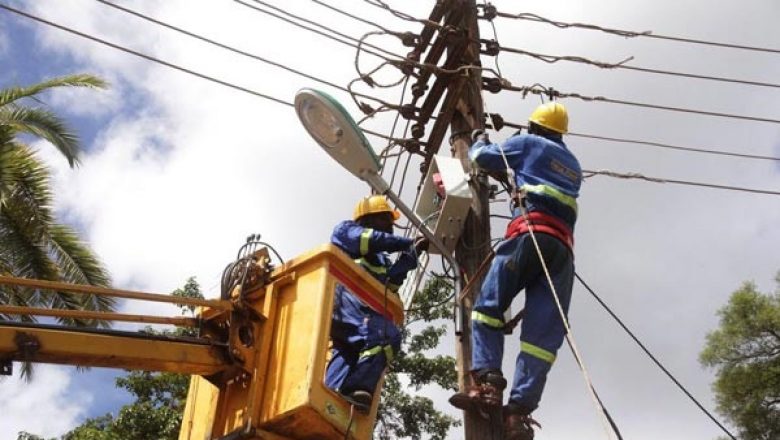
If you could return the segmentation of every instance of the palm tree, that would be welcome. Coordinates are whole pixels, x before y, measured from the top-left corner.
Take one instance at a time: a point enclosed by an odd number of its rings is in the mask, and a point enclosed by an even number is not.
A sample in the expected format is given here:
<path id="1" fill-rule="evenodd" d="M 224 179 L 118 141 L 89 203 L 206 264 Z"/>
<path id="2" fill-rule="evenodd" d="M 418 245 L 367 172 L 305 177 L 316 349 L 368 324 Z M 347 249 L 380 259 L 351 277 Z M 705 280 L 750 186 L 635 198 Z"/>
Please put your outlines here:
<path id="1" fill-rule="evenodd" d="M 105 88 L 107 84 L 100 78 L 84 74 L 60 77 L 31 86 L 0 89 L 0 274 L 21 277 L 103 286 L 111 284 L 107 272 L 93 252 L 82 242 L 73 228 L 58 222 L 53 212 L 50 175 L 46 166 L 26 143 L 25 139 L 44 139 L 59 150 L 73 169 L 79 162 L 80 147 L 78 138 L 63 120 L 45 107 L 37 97 L 43 92 L 52 88 L 69 87 Z M 12 305 L 78 310 L 111 311 L 115 309 L 115 300 L 105 297 L 0 285 L 0 303 Z M 109 327 L 108 323 L 103 321 L 63 318 L 57 318 L 60 324 L 93 327 Z M 0 320 L 37 321 L 33 316 L 0 316 Z M 29 380 L 32 369 L 30 363 L 22 363 L 22 376 Z"/>

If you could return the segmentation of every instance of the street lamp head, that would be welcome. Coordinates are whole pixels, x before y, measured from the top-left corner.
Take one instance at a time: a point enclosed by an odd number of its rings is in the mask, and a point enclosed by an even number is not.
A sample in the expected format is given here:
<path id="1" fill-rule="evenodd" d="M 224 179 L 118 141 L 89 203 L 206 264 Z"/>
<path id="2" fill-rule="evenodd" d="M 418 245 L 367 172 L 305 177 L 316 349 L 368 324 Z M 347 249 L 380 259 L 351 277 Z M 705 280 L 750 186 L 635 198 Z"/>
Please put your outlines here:
<path id="1" fill-rule="evenodd" d="M 367 175 L 379 173 L 379 161 L 361 130 L 346 110 L 334 99 L 325 93 L 311 89 L 302 89 L 296 94 L 294 103 L 297 115 L 307 131 L 322 148 L 328 154 L 350 172 L 364 181 Z"/>

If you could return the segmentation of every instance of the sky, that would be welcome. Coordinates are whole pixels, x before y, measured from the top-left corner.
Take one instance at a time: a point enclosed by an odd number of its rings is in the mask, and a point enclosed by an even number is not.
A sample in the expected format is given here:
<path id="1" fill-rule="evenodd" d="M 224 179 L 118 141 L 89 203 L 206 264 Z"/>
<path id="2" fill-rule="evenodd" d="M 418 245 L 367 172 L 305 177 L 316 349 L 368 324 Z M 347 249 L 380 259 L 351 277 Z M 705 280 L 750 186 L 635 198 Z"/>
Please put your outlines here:
<path id="1" fill-rule="evenodd" d="M 206 81 L 0 10 L 0 85 L 30 84 L 53 76 L 82 72 L 98 74 L 112 83 L 109 91 L 67 90 L 44 95 L 44 102 L 68 118 L 82 137 L 85 153 L 80 167 L 73 170 L 44 142 L 34 144 L 52 169 L 58 217 L 77 228 L 108 267 L 117 288 L 167 293 L 195 275 L 207 296 L 217 297 L 220 272 L 249 234 L 259 233 L 287 259 L 328 240 L 333 225 L 351 215 L 353 204 L 369 190 L 325 155 L 302 128 L 292 108 Z M 576 271 L 706 408 L 713 411 L 712 373 L 697 362 L 707 333 L 717 327 L 717 311 L 744 281 L 753 280 L 763 292 L 774 290 L 774 275 L 780 268 L 780 204 L 776 196 L 595 176 L 583 183 L 576 234 Z M 570 316 L 574 336 L 594 385 L 626 439 L 713 439 L 723 433 L 666 378 L 580 285 L 575 285 Z M 357 120 L 362 116 L 346 92 L 180 35 L 91 0 L 12 2 L 14 6 L 53 21 L 207 75 L 289 102 L 300 87 L 317 87 L 337 97 Z M 770 48 L 780 40 L 780 2 L 753 0 L 727 4 L 695 0 L 669 2 L 603 0 L 599 2 L 494 1 L 501 12 L 531 12 L 556 20 Z M 780 118 L 779 90 L 769 88 L 614 70 L 566 62 L 551 64 L 504 52 L 497 58 L 503 76 L 515 85 L 543 84 L 564 92 L 776 119 Z M 330 41 L 232 1 L 122 1 L 125 6 L 185 29 L 343 86 L 356 77 L 355 49 Z M 500 45 L 547 54 L 580 56 L 611 63 L 634 57 L 628 65 L 773 83 L 779 77 L 780 58 L 773 54 L 612 35 L 500 18 L 494 21 Z M 571 131 L 776 157 L 780 156 L 780 125 L 567 99 Z M 116 410 L 129 398 L 113 388 L 114 370 L 95 369 L 83 374 L 65 366 L 41 366 L 34 384 L 26 386 L 15 377 L 0 381 L 0 440 L 15 439 L 20 429 L 51 437 L 62 434 L 85 419 Z M 569 137 L 567 143 L 585 169 L 641 173 L 647 176 L 779 191 L 780 162 L 742 159 Z M 549 377 L 547 389 L 535 417 L 543 424 L 536 439 L 607 438 L 572 355 L 563 347 Z M 355 37 L 376 29 L 305 0 L 269 2 Z M 540 100 L 504 91 L 485 95 L 486 109 L 521 124 Z M 359 0 L 336 4 L 393 30 L 419 31 L 419 27 Z M 434 2 L 394 2 L 389 4 L 417 17 L 427 16 Z M 120 310 L 132 313 L 177 314 L 174 309 L 124 302 Z M 364 128 L 390 133 L 394 114 L 387 112 L 365 122 Z M 395 102 L 401 97 L 400 87 L 384 90 L 357 84 L 357 90 Z M 503 371 L 510 377 L 519 344 L 517 333 L 508 339 Z M 408 52 L 389 36 L 373 36 L 368 41 L 399 54 Z M 401 196 L 411 205 L 419 173 L 410 171 Z M 364 54 L 359 61 L 363 72 L 377 66 L 381 60 Z M 449 411 L 446 392 L 431 389 L 440 409 Z M 385 67 L 376 78 L 391 83 L 399 74 Z M 514 130 L 489 133 L 495 142 L 508 138 Z M 369 137 L 378 152 L 387 144 L 381 138 Z M 495 221 L 492 235 L 501 236 L 505 223 Z M 493 39 L 491 26 L 481 24 L 482 36 Z M 439 351 L 454 353 L 454 336 Z M 506 214 L 506 203 L 495 203 L 493 213 Z M 493 67 L 495 60 L 484 56 L 483 65 Z M 512 307 L 521 308 L 522 294 Z M 459 429 L 450 438 L 464 438 Z"/>

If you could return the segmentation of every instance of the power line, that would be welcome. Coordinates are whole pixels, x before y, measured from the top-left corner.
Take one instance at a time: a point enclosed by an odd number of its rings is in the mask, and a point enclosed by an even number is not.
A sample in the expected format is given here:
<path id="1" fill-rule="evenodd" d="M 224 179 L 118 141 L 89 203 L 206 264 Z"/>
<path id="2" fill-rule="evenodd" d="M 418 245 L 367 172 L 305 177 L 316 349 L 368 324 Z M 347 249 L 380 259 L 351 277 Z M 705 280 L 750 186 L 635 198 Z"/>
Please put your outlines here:
<path id="1" fill-rule="evenodd" d="M 301 24 L 271 12 L 246 3 L 244 0 L 232 0 L 235 2 L 249 8 L 276 18 L 301 28 L 315 33 L 338 42 L 369 53 L 383 59 L 393 66 L 399 67 L 403 64 L 407 64 L 422 69 L 427 69 L 437 74 L 459 74 L 464 71 L 473 70 L 487 71 L 496 74 L 495 70 L 488 68 L 484 68 L 478 65 L 465 65 L 461 66 L 456 69 L 445 69 L 433 64 L 420 63 L 407 57 L 405 57 L 387 52 L 400 59 L 394 60 L 363 48 L 362 50 L 361 45 L 369 45 L 360 40 L 338 32 L 329 27 L 319 24 L 307 19 L 272 6 L 268 6 L 282 12 L 289 16 L 302 21 L 312 23 L 320 27 L 336 34 L 358 42 L 354 44 L 336 38 L 323 32 Z M 261 0 L 250 0 L 265 5 Z M 386 51 L 383 49 L 379 48 L 379 50 Z"/>
<path id="2" fill-rule="evenodd" d="M 591 65 L 605 69 L 622 69 L 654 74 L 689 78 L 771 88 L 780 88 L 780 84 L 757 81 L 682 72 L 628 65 L 626 63 L 634 59 L 630 57 L 616 63 L 611 63 L 594 60 L 579 56 L 562 56 L 542 54 L 512 47 L 504 47 L 496 44 L 496 50 L 532 57 L 548 63 L 554 63 L 560 61 L 567 61 Z M 368 3 L 386 10 L 398 17 L 408 21 L 418 22 L 428 26 L 440 27 L 439 23 L 432 23 L 427 20 L 416 18 L 392 8 L 381 0 L 363 0 Z M 718 43 L 713 44 L 736 48 L 761 50 L 780 53 L 780 50 L 756 48 Z M 665 38 L 679 41 L 707 43 L 702 41 L 655 35 L 643 35 L 652 38 Z M 474 41 L 481 43 L 496 43 L 486 41 Z"/>
<path id="3" fill-rule="evenodd" d="M 0 8 L 5 10 L 41 23 L 124 52 L 187 74 L 236 90 L 240 91 L 287 106 L 292 107 L 292 103 L 278 98 L 201 73 L 110 42 L 102 39 L 53 22 L 1 3 Z M 669 183 L 684 184 L 722 189 L 734 190 L 775 195 L 780 195 L 778 191 L 759 190 L 711 184 L 681 181 L 666 179 L 651 178 L 636 174 L 623 174 L 606 171 L 592 171 L 582 170 L 586 173 L 598 174 L 624 178 L 638 178 L 663 183 Z M 365 133 L 385 139 L 400 142 L 404 140 L 395 138 L 369 130 L 363 129 Z"/>
<path id="4" fill-rule="evenodd" d="M 13 13 L 20 15 L 38 22 L 87 39 L 121 51 L 173 69 L 182 72 L 198 77 L 217 84 L 237 90 L 281 104 L 288 106 L 293 106 L 293 104 L 278 98 L 241 86 L 186 68 L 116 44 L 56 23 L 50 21 L 4 4 L 0 3 L 0 8 Z"/>
<path id="5" fill-rule="evenodd" d="M 569 132 L 568 135 L 578 137 L 609 141 L 614 142 L 626 143 L 678 150 L 692 152 L 735 157 L 753 159 L 780 161 L 780 157 L 747 154 L 723 151 L 697 148 L 674 145 L 655 142 L 603 136 L 579 133 Z"/>
<path id="6" fill-rule="evenodd" d="M 686 108 L 645 103 L 609 98 L 602 96 L 588 96 L 577 93 L 572 93 L 560 92 L 552 88 L 540 87 L 538 86 L 520 87 L 503 84 L 500 86 L 506 90 L 518 92 L 525 94 L 529 93 L 543 96 L 547 96 L 559 98 L 574 98 L 590 102 L 601 102 L 661 110 L 687 113 L 726 118 L 780 124 L 780 120 L 769 118 L 733 114 L 701 110 Z"/>
<path id="7" fill-rule="evenodd" d="M 718 155 L 742 158 L 777 161 L 780 161 L 780 157 L 758 155 L 699 148 L 682 146 L 651 141 L 612 137 L 590 134 L 571 132 L 566 133 L 570 136 L 602 140 L 612 142 L 625 143 L 646 146 L 684 151 L 695 153 Z M 503 122 L 503 126 L 519 129 L 527 129 L 527 125 L 507 122 Z M 493 115 L 494 118 L 498 115 Z"/>
<path id="8" fill-rule="evenodd" d="M 277 103 L 290 107 L 294 107 L 293 103 L 226 81 L 183 67 L 178 65 L 125 47 L 53 22 L 7 5 L 0 3 L 0 8 L 10 12 L 63 31 L 138 57 L 146 60 L 217 84 Z M 396 142 L 401 142 L 402 140 L 369 130 L 363 129 L 364 133 Z"/>
<path id="9" fill-rule="evenodd" d="M 780 49 L 769 48 L 718 42 L 688 38 L 656 34 L 651 31 L 644 31 L 640 32 L 623 30 L 603 27 L 591 24 L 579 23 L 570 23 L 548 19 L 538 15 L 530 13 L 526 13 L 512 14 L 496 11 L 496 15 L 503 18 L 519 19 L 544 23 L 552 25 L 559 28 L 576 28 L 599 31 L 628 38 L 641 37 L 704 45 L 719 47 L 780 54 Z"/>
<path id="10" fill-rule="evenodd" d="M 397 33 L 389 30 L 389 29 L 382 26 L 377 23 L 371 21 L 364 18 L 360 17 L 336 7 L 318 0 L 310 0 L 317 4 L 340 14 L 348 17 L 360 22 L 371 26 L 381 30 L 387 33 L 391 33 L 395 34 Z"/>
<path id="11" fill-rule="evenodd" d="M 283 64 L 260 56 L 219 42 L 159 20 L 144 14 L 105 0 L 96 0 L 100 3 L 132 15 L 155 24 L 191 37 L 215 46 L 232 52 L 273 66 L 301 76 L 320 83 L 343 91 L 349 93 L 353 93 L 345 87 L 292 68 Z M 369 95 L 354 93 L 358 96 L 378 102 L 384 105 L 388 105 L 385 101 Z"/>
<path id="12" fill-rule="evenodd" d="M 602 175 L 610 177 L 625 179 L 636 179 L 643 180 L 655 183 L 668 183 L 712 188 L 717 189 L 736 191 L 773 195 L 780 195 L 780 191 L 757 189 L 698 182 L 687 181 L 652 177 L 646 176 L 639 173 L 621 173 L 608 170 L 600 170 L 596 171 L 588 170 L 582 170 L 585 178 L 592 177 L 596 175 Z"/>
<path id="13" fill-rule="evenodd" d="M 254 10 L 281 20 L 298 27 L 318 34 L 329 39 L 354 48 L 359 48 L 358 45 L 359 40 L 355 38 L 335 30 L 333 28 L 323 25 L 276 7 L 260 0 L 250 0 L 254 2 L 298 20 L 318 27 L 353 42 L 343 41 L 333 36 L 321 31 L 296 22 L 272 12 L 247 3 L 241 0 L 233 0 L 237 3 Z M 362 49 L 365 51 L 382 59 L 389 61 L 388 55 L 402 60 L 404 57 L 368 43 L 362 43 L 364 45 L 385 53 L 387 55 L 381 55 L 373 51 Z"/>
<path id="14" fill-rule="evenodd" d="M 707 80 L 742 84 L 747 85 L 776 88 L 780 88 L 780 84 L 737 79 L 671 71 L 626 65 L 634 57 L 630 57 L 618 63 L 610 63 L 599 61 L 577 56 L 562 56 L 542 54 L 516 48 L 508 47 L 500 47 L 499 50 L 531 57 L 549 63 L 555 63 L 561 61 L 565 61 L 574 62 L 591 65 L 605 69 L 621 69 L 637 71 L 656 74 Z"/>
<path id="15" fill-rule="evenodd" d="M 616 321 L 623 329 L 639 346 L 651 359 L 677 386 L 690 399 L 722 430 L 733 440 L 737 440 L 735 436 L 733 435 L 703 406 L 667 369 L 645 346 L 623 322 L 606 304 L 585 281 L 581 278 L 579 274 L 575 273 L 576 278 L 597 301 Z"/>

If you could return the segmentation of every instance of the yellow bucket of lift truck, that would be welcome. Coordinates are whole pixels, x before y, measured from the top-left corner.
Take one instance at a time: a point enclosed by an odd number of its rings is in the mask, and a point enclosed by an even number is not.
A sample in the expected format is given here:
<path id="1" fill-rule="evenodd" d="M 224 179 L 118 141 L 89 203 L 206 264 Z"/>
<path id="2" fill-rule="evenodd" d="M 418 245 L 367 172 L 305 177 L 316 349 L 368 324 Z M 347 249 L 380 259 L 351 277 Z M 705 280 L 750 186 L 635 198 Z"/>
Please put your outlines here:
<path id="1" fill-rule="evenodd" d="M 337 248 L 331 245 L 323 245 L 284 264 L 273 272 L 271 280 L 256 297 L 256 309 L 264 318 L 255 340 L 257 348 L 252 377 L 241 382 L 236 379 L 223 381 L 193 376 L 179 440 L 211 439 L 246 433 L 239 438 L 274 439 L 343 439 L 348 428 L 355 439 L 371 439 L 382 384 L 377 388 L 371 410 L 366 415 L 355 411 L 351 421 L 350 405 L 337 393 L 327 388 L 323 382 L 329 354 L 331 318 L 334 304 L 334 292 L 338 284 L 343 285 L 370 307 L 400 325 L 403 320 L 403 306 L 397 295 L 385 290 L 381 284 Z"/>

